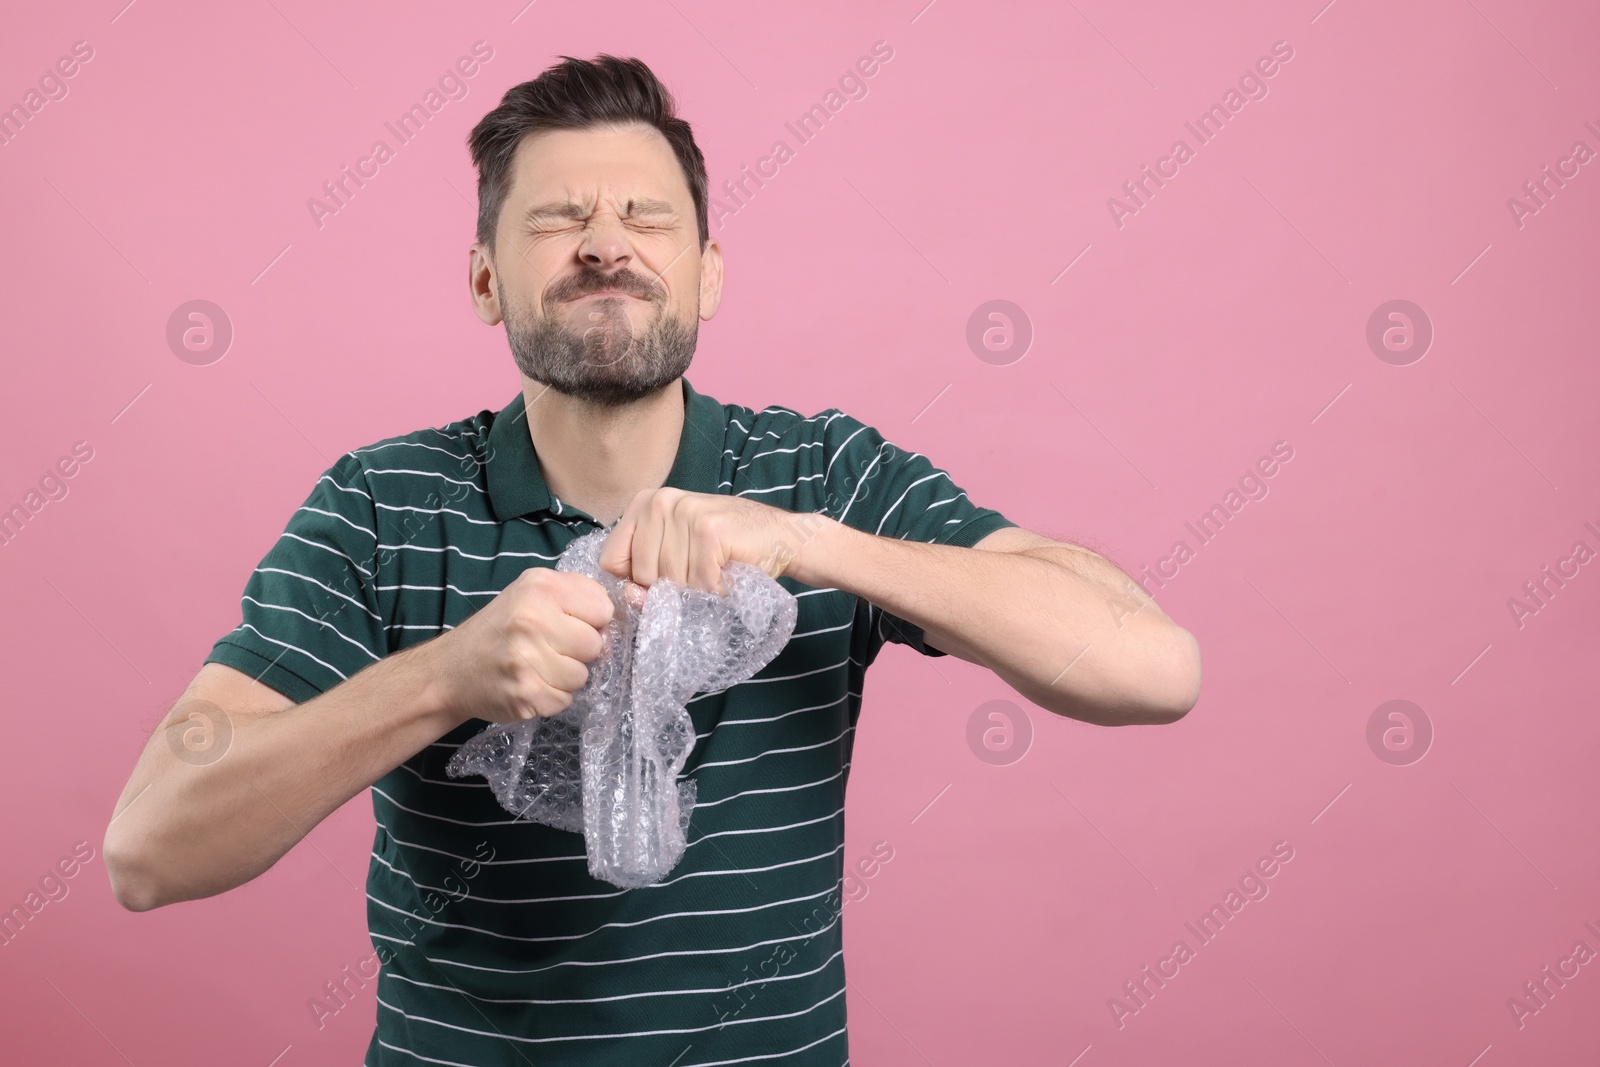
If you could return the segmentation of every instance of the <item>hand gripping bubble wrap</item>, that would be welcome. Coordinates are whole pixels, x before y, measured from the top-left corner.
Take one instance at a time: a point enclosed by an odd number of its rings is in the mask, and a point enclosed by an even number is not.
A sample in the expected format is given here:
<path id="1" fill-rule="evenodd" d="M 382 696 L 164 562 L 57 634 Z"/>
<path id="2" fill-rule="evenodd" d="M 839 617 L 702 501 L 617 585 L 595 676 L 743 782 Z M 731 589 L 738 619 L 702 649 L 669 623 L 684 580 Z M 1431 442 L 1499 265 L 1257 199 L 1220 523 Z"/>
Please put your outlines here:
<path id="1" fill-rule="evenodd" d="M 584 833 L 590 874 L 627 889 L 657 883 L 681 859 L 696 792 L 694 780 L 677 781 L 696 736 L 686 705 L 693 695 L 717 693 L 751 677 L 774 658 L 790 638 L 797 618 L 796 598 L 758 567 L 736 561 L 722 567 L 723 596 L 661 579 L 649 587 L 641 609 L 629 603 L 622 580 L 598 567 L 598 559 L 609 530 L 598 530 L 571 541 L 556 567 L 600 581 L 616 607 L 599 657 L 589 665 L 589 679 L 561 714 L 510 724 L 494 724 L 464 743 L 446 766 L 450 776 L 484 775 L 502 806 L 512 814 L 555 828 Z"/>

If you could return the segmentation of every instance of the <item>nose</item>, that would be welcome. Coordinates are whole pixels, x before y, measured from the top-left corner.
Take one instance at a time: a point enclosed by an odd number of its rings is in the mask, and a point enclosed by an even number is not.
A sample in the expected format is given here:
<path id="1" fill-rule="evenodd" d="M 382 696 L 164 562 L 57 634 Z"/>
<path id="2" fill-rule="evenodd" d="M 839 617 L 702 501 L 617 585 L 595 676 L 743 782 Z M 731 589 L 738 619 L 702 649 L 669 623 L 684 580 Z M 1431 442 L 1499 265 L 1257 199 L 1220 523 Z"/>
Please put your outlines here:
<path id="1" fill-rule="evenodd" d="M 624 228 L 619 221 L 601 216 L 592 220 L 580 245 L 579 256 L 586 265 L 596 270 L 609 273 L 631 266 L 633 259 L 633 252 Z"/>

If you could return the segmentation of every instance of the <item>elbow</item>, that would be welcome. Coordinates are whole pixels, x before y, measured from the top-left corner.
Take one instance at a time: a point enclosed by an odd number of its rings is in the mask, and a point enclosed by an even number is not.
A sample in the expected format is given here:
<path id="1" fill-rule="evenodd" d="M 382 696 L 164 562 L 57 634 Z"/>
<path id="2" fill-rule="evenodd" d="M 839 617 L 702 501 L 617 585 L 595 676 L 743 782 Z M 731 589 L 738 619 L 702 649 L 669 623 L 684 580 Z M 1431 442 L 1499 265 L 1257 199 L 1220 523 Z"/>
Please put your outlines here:
<path id="1" fill-rule="evenodd" d="M 1101 699 L 1090 702 L 1081 698 L 1062 700 L 1060 693 L 1053 693 L 1054 701 L 1043 705 L 1053 712 L 1097 725 L 1108 726 L 1165 725 L 1181 720 L 1198 702 L 1201 688 L 1201 663 L 1198 642 L 1188 631 L 1173 624 L 1157 654 L 1131 671 L 1123 682 L 1107 689 Z"/>
<path id="2" fill-rule="evenodd" d="M 1163 698 L 1158 709 L 1167 716 L 1161 722 L 1173 722 L 1183 718 L 1199 701 L 1202 681 L 1201 656 L 1198 642 L 1190 632 L 1174 625 L 1173 648 L 1168 653 L 1160 673 L 1165 683 L 1160 687 Z"/>
<path id="3" fill-rule="evenodd" d="M 155 876 L 155 869 L 147 850 L 141 849 L 136 841 L 130 840 L 131 835 L 113 825 L 108 828 L 103 844 L 102 852 L 114 899 L 124 909 L 134 912 L 145 912 L 171 902 L 163 894 Z"/>
<path id="4" fill-rule="evenodd" d="M 1150 681 L 1141 695 L 1144 703 L 1141 714 L 1129 723 L 1154 724 L 1168 724 L 1182 719 L 1198 702 L 1201 690 L 1201 657 L 1198 642 L 1190 632 L 1174 624 L 1168 647 L 1164 649 L 1160 660 L 1149 672 Z"/>

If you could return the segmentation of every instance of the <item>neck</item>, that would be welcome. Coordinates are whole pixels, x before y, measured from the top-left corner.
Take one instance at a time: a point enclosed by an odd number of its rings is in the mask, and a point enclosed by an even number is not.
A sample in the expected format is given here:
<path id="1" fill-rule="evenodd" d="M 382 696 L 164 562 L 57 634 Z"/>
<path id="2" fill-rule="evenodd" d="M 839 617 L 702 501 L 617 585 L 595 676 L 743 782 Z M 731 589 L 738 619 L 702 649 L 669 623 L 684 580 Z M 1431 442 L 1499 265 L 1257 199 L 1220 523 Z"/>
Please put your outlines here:
<path id="1" fill-rule="evenodd" d="M 583 510 L 605 526 L 616 521 L 637 492 L 662 486 L 671 472 L 681 438 L 685 416 L 681 379 L 676 379 L 653 394 L 621 407 L 604 407 L 574 398 L 525 377 L 523 386 L 528 428 L 543 476 L 552 493 L 563 502 Z"/>

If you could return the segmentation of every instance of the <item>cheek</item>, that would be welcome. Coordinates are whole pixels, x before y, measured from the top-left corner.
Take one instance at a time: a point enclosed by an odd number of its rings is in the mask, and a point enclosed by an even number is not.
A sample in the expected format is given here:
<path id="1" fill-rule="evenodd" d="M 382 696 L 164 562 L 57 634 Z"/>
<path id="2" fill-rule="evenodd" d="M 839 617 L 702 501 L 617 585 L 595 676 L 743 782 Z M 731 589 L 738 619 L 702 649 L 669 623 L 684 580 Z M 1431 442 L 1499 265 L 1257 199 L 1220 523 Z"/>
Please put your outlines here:
<path id="1" fill-rule="evenodd" d="M 670 312 L 680 318 L 687 319 L 696 317 L 700 301 L 700 280 L 698 276 L 693 276 L 683 280 L 673 291 Z"/>
<path id="2" fill-rule="evenodd" d="M 524 292 L 543 291 L 559 278 L 573 273 L 579 252 L 579 239 L 573 234 L 530 233 L 499 257 L 498 266 L 509 289 L 514 282 Z"/>
<path id="3" fill-rule="evenodd" d="M 663 276 L 663 280 L 668 288 L 670 295 L 668 302 L 673 313 L 681 317 L 696 315 L 700 303 L 702 276 L 700 260 L 689 253 L 684 253 Z"/>

